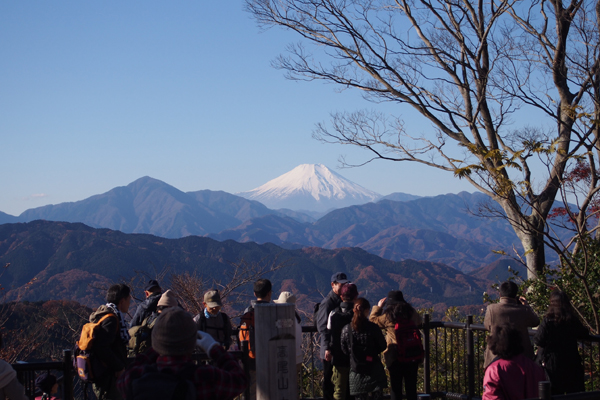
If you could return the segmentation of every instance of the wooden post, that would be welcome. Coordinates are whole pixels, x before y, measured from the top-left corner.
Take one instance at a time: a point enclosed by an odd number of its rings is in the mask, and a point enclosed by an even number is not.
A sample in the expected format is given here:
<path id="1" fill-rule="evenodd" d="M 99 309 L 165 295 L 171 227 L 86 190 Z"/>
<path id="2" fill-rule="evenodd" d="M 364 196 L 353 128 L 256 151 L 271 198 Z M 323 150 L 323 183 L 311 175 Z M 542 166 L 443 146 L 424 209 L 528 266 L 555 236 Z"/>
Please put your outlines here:
<path id="1" fill-rule="evenodd" d="M 256 360 L 257 400 L 298 400 L 298 390 L 296 368 L 295 308 L 294 304 L 256 303 L 255 308 L 255 336 Z"/>

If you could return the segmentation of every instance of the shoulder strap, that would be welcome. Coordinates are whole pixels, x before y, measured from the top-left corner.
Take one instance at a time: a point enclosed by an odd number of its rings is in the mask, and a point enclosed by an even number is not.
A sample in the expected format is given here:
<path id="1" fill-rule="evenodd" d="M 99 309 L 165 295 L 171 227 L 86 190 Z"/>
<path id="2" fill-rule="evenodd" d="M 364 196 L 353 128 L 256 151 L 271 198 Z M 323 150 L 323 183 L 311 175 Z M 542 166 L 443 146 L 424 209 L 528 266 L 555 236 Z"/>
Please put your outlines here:
<path id="1" fill-rule="evenodd" d="M 113 317 L 116 319 L 118 317 L 113 313 L 109 313 L 100 318 L 96 324 L 98 325 L 102 322 L 108 318 L 112 316 Z"/>

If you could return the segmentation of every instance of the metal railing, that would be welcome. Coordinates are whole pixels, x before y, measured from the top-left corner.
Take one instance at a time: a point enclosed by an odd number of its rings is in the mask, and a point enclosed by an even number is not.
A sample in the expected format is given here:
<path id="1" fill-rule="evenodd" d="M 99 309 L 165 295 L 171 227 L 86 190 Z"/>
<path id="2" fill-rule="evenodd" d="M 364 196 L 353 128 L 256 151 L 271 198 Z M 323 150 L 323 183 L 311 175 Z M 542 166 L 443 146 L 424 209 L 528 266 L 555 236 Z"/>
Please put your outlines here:
<path id="1" fill-rule="evenodd" d="M 59 389 L 58 397 L 64 400 L 83 399 L 94 399 L 95 397 L 91 391 L 91 384 L 84 384 L 75 373 L 73 365 L 72 350 L 63 350 L 63 360 L 54 362 L 36 362 L 32 363 L 20 362 L 12 365 L 17 373 L 17 378 L 24 387 L 26 396 L 32 400 L 37 396 L 42 395 L 35 389 L 35 381 L 36 375 L 42 372 L 56 372 Z M 241 361 L 245 372 L 248 376 L 249 372 L 248 342 L 242 342 L 240 345 L 241 350 L 228 352 L 233 356 Z M 195 362 L 203 362 L 210 361 L 209 357 L 205 354 L 194 354 L 192 357 Z M 249 388 L 247 388 L 244 394 L 245 398 L 250 398 Z M 134 358 L 128 358 L 129 362 Z"/>
<path id="2" fill-rule="evenodd" d="M 430 315 L 425 315 L 422 327 L 425 358 L 420 370 L 419 392 L 429 394 L 434 398 L 457 399 L 476 399 L 481 397 L 484 371 L 483 365 L 487 334 L 483 325 L 473 323 L 473 317 L 469 316 L 465 322 L 430 321 Z M 62 392 L 61 397 L 66 400 L 73 399 L 79 378 L 73 375 L 71 350 L 66 350 L 62 362 L 32 363 L 21 363 L 13 364 L 20 382 L 25 386 L 27 395 L 32 400 L 35 396 L 34 380 L 36 372 L 53 370 L 58 372 Z M 321 399 L 322 364 L 318 354 L 319 348 L 316 327 L 312 326 L 302 326 L 304 358 L 302 372 L 299 378 L 299 397 L 306 400 Z M 579 343 L 586 375 L 586 388 L 588 392 L 574 395 L 554 396 L 553 399 L 571 400 L 595 398 L 600 399 L 600 358 L 600 336 L 592 336 L 587 340 Z M 247 373 L 249 369 L 248 350 L 247 343 L 239 343 L 241 350 L 230 352 L 242 362 Z M 197 355 L 198 361 L 207 359 L 206 355 Z M 530 336 L 536 332 L 531 329 Z"/>

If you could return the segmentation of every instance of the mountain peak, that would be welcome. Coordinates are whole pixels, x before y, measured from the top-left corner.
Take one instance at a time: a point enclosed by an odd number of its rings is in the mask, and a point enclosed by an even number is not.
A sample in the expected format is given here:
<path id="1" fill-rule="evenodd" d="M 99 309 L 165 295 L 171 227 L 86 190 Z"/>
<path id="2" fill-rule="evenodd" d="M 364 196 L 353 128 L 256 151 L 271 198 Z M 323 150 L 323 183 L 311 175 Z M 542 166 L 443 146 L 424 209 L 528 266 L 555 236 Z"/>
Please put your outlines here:
<path id="1" fill-rule="evenodd" d="M 287 208 L 295 210 L 326 211 L 331 209 L 366 203 L 379 199 L 380 195 L 352 182 L 321 164 L 302 164 L 290 171 L 254 189 L 247 192 L 238 193 L 239 196 L 258 201 L 271 208 Z"/>

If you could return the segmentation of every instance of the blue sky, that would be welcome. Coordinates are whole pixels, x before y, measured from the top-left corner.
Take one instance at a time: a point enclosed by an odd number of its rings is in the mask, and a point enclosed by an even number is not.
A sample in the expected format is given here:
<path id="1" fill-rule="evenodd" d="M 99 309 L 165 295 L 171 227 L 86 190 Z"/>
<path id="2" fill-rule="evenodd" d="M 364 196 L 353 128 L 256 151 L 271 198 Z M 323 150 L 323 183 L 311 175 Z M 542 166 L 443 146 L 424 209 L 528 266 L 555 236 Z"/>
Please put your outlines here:
<path id="1" fill-rule="evenodd" d="M 348 146 L 322 144 L 311 137 L 315 123 L 328 121 L 330 112 L 374 107 L 353 91 L 337 92 L 335 86 L 317 82 L 295 82 L 284 79 L 284 73 L 271 67 L 270 62 L 298 37 L 278 29 L 261 32 L 249 14 L 243 11 L 243 1 L 127 1 L 55 1 L 0 1 L 0 137 L 2 141 L 0 210 L 16 216 L 28 208 L 79 200 L 129 183 L 143 176 L 152 176 L 185 191 L 206 189 L 236 192 L 250 190 L 304 163 L 322 163 L 362 186 L 385 195 L 396 191 L 422 195 L 475 190 L 466 182 L 460 181 L 447 173 L 412 164 L 380 161 L 358 168 L 338 169 L 340 154 L 357 163 L 368 159 L 368 154 Z"/>

